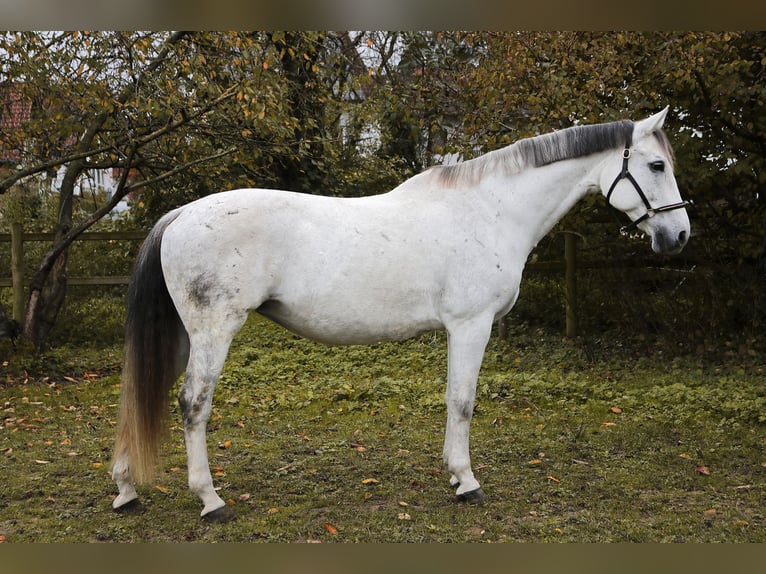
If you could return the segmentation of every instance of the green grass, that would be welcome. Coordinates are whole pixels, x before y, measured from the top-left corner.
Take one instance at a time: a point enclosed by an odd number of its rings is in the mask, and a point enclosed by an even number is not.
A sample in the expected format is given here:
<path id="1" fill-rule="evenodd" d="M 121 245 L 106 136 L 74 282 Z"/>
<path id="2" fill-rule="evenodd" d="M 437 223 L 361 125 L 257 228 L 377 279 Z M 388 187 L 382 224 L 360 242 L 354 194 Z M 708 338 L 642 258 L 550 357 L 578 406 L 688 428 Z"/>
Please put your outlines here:
<path id="1" fill-rule="evenodd" d="M 754 359 L 715 361 L 692 358 L 665 359 L 659 345 L 639 351 L 587 341 L 568 341 L 536 331 L 518 332 L 510 344 L 493 337 L 481 373 L 472 432 L 472 462 L 489 500 L 478 507 L 456 503 L 440 458 L 445 418 L 446 343 L 444 334 L 429 334 L 409 342 L 334 349 L 302 340 L 256 317 L 238 335 L 216 392 L 207 440 L 217 488 L 238 517 L 231 524 L 211 525 L 199 520 L 200 502 L 187 490 L 183 438 L 176 406 L 156 484 L 139 488 L 147 511 L 138 515 L 116 515 L 109 506 L 116 492 L 108 471 L 119 390 L 120 348 L 57 348 L 37 358 L 11 357 L 2 367 L 0 398 L 4 427 L 0 433 L 0 535 L 8 542 L 112 541 L 447 542 L 482 541 L 640 542 L 711 541 L 766 541 L 766 397 L 763 364 Z"/>

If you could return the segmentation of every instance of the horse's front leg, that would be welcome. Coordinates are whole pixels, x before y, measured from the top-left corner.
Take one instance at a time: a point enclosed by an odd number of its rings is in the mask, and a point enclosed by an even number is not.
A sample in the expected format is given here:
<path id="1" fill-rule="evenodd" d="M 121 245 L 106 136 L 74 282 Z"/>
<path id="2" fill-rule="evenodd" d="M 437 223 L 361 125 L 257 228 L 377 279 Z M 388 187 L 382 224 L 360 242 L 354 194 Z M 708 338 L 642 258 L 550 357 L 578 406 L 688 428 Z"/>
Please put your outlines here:
<path id="1" fill-rule="evenodd" d="M 486 497 L 472 471 L 469 450 L 469 436 L 478 376 L 487 342 L 491 331 L 491 319 L 477 320 L 462 323 L 448 330 L 448 380 L 446 396 L 447 412 L 447 422 L 443 454 L 445 463 L 452 476 L 450 482 L 452 486 L 458 486 L 456 493 L 459 500 L 470 502 L 480 502 Z"/>

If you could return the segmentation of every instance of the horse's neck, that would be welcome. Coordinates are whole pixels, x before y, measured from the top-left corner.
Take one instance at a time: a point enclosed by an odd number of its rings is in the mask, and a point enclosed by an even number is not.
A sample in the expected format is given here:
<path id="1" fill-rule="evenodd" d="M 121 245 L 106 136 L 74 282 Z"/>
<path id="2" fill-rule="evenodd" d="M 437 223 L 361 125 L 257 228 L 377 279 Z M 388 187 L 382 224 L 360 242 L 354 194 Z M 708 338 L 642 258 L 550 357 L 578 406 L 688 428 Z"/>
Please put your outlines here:
<path id="1" fill-rule="evenodd" d="M 530 239 L 530 250 L 565 216 L 580 199 L 598 189 L 597 167 L 603 160 L 602 154 L 589 157 L 562 161 L 538 168 L 529 168 L 517 174 L 494 178 L 482 185 L 480 192 L 489 203 L 500 206 L 503 211 L 503 225 L 512 225 Z"/>

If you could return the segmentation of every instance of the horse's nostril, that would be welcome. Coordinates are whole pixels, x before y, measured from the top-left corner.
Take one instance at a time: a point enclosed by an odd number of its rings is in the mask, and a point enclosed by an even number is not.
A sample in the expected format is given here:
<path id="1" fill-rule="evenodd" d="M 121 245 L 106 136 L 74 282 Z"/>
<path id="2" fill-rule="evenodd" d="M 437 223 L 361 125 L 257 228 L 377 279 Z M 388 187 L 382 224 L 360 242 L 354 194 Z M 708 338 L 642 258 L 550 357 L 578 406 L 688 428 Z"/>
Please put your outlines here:
<path id="1" fill-rule="evenodd" d="M 680 244 L 685 244 L 687 240 L 687 232 L 684 230 L 680 232 L 678 236 L 678 240 Z"/>

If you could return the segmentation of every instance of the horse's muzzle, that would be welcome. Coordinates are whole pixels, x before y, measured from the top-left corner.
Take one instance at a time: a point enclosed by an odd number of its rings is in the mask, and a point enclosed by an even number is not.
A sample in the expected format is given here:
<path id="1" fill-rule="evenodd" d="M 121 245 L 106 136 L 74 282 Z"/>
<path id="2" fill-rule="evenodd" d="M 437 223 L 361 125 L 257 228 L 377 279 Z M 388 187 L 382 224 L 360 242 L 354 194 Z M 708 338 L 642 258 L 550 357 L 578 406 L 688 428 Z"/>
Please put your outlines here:
<path id="1" fill-rule="evenodd" d="M 672 255 L 680 253 L 688 241 L 689 235 L 688 230 L 684 229 L 680 231 L 674 231 L 659 229 L 652 235 L 652 248 L 655 253 Z"/>

